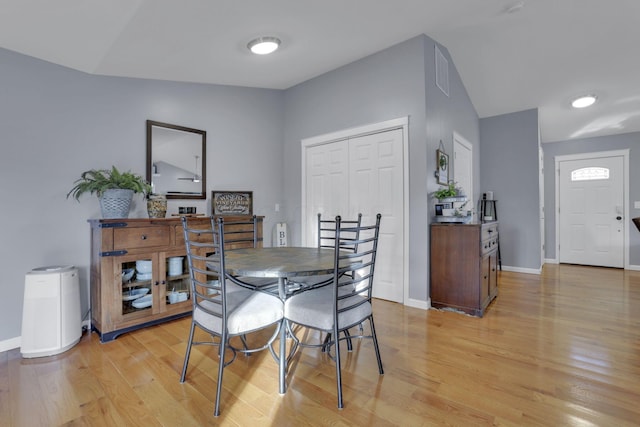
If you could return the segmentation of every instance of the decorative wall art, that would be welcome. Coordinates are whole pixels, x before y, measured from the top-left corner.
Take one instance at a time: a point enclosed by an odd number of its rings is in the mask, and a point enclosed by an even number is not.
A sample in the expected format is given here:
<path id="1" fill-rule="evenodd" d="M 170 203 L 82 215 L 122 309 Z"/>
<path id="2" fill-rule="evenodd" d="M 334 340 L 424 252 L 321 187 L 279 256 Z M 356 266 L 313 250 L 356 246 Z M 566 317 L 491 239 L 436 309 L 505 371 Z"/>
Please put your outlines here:
<path id="1" fill-rule="evenodd" d="M 437 163 L 438 169 L 436 173 L 438 184 L 443 185 L 447 185 L 449 181 L 449 156 L 445 153 L 443 149 L 437 149 Z"/>
<path id="2" fill-rule="evenodd" d="M 252 191 L 212 191 L 212 215 L 253 215 L 253 198 Z"/>

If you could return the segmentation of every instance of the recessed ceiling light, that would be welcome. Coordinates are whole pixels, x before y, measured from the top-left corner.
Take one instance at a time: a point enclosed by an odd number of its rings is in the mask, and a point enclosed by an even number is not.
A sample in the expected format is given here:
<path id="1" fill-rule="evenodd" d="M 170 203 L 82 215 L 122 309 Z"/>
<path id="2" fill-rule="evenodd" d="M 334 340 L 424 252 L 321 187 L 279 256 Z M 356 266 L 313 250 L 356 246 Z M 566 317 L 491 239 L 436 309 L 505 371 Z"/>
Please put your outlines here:
<path id="1" fill-rule="evenodd" d="M 585 95 L 579 97 L 575 99 L 571 102 L 572 107 L 577 108 L 583 108 L 588 107 L 592 105 L 596 102 L 598 96 L 594 95 Z"/>
<path id="2" fill-rule="evenodd" d="M 247 46 L 249 50 L 255 54 L 263 55 L 272 53 L 277 50 L 281 42 L 278 38 L 274 37 L 260 37 L 249 42 Z"/>

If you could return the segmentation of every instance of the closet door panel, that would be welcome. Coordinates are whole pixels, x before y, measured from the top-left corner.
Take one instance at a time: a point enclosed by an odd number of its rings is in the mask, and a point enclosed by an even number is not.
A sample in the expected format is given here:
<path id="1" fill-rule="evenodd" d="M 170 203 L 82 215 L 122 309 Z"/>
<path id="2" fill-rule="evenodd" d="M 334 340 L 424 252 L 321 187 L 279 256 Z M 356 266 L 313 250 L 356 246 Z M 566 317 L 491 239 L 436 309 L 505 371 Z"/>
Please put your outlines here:
<path id="1" fill-rule="evenodd" d="M 403 231 L 404 225 L 403 174 L 402 129 L 388 131 L 349 139 L 349 210 L 350 217 L 362 212 L 364 223 L 372 223 L 377 213 L 382 213 L 378 258 L 376 265 L 376 274 L 374 290 L 375 297 L 398 302 L 403 302 L 403 274 L 404 252 Z"/>

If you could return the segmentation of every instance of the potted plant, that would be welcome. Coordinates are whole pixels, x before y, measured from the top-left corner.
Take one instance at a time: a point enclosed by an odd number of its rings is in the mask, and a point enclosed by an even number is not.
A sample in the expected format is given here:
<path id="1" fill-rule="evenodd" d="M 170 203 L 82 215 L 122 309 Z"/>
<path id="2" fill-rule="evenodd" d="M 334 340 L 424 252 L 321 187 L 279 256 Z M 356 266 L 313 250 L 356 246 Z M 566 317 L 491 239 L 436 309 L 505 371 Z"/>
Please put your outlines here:
<path id="1" fill-rule="evenodd" d="M 433 197 L 439 200 L 442 200 L 447 198 L 456 197 L 460 196 L 460 189 L 456 187 L 456 182 L 452 181 L 448 181 L 450 182 L 445 187 L 438 190 L 433 193 Z"/>
<path id="2" fill-rule="evenodd" d="M 74 182 L 74 186 L 67 194 L 67 198 L 72 197 L 79 201 L 80 196 L 86 193 L 91 194 L 95 194 L 99 199 L 102 212 L 103 218 L 127 218 L 129 213 L 130 205 L 134 193 L 141 193 L 145 196 L 151 192 L 151 187 L 148 182 L 139 175 L 129 171 L 125 172 L 121 172 L 113 165 L 111 170 L 103 169 L 94 169 L 88 170 L 82 173 L 80 178 Z"/>

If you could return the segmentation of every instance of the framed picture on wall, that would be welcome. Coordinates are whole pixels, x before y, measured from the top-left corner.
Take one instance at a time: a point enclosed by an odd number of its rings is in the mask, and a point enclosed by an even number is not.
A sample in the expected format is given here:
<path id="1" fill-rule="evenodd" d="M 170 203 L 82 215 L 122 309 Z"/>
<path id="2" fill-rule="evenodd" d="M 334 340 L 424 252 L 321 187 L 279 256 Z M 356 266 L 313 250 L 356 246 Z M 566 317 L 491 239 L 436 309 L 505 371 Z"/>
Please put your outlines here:
<path id="1" fill-rule="evenodd" d="M 253 215 L 253 198 L 252 191 L 212 191 L 212 215 Z"/>
<path id="2" fill-rule="evenodd" d="M 437 178 L 438 184 L 447 185 L 449 181 L 449 157 L 443 150 L 437 149 L 437 164 L 438 168 L 437 173 Z"/>

